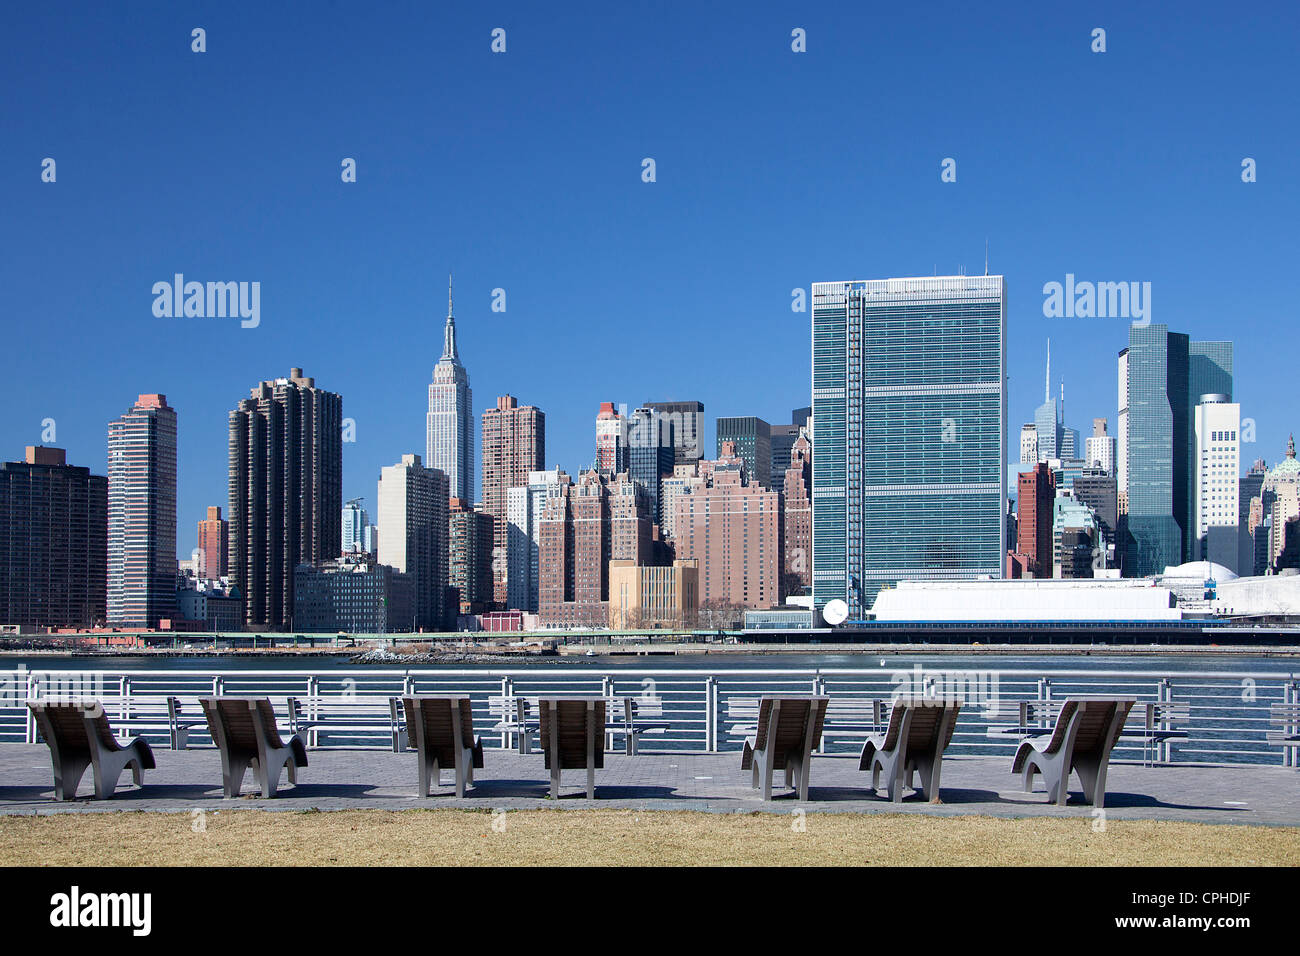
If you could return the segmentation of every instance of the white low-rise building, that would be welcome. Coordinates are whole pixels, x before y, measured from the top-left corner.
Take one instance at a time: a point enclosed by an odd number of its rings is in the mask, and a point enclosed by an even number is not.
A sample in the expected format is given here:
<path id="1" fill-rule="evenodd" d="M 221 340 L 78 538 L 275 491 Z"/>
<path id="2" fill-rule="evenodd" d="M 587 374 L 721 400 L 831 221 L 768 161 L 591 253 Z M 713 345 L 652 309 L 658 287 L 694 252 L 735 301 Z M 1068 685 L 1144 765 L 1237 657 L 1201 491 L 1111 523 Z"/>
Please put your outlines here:
<path id="1" fill-rule="evenodd" d="M 976 621 L 985 622 L 1114 621 L 1174 621 L 1182 619 L 1169 588 L 1154 585 L 1149 579 L 1005 579 L 981 581 L 955 582 L 904 581 L 879 593 L 871 611 L 876 621 L 917 622 Z"/>

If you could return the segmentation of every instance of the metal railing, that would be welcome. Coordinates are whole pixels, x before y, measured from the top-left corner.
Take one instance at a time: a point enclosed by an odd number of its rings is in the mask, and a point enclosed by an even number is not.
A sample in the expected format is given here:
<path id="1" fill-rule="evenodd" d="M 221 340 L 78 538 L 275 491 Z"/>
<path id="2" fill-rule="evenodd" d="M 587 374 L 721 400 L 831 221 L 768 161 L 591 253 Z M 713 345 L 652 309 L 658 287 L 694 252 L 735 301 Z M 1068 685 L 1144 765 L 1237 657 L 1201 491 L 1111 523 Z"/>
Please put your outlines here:
<path id="1" fill-rule="evenodd" d="M 617 697 L 631 695 L 651 704 L 661 726 L 641 740 L 640 752 L 737 751 L 752 728 L 755 701 L 765 695 L 817 693 L 831 698 L 821 753 L 855 753 L 872 727 L 864 716 L 873 700 L 888 700 L 898 693 L 960 696 L 965 700 L 949 752 L 956 755 L 1011 755 L 1022 738 L 1012 714 L 1022 702 L 1059 702 L 1073 695 L 1122 695 L 1138 700 L 1115 751 L 1118 760 L 1300 765 L 1298 751 L 1268 743 L 1271 704 L 1300 702 L 1300 676 L 1280 673 L 1041 670 L 963 670 L 917 666 L 905 670 L 882 668 L 750 669 L 642 669 L 601 672 L 590 668 L 431 669 L 379 667 L 332 670 L 0 670 L 0 742 L 36 742 L 36 728 L 25 701 L 53 697 L 93 697 L 101 700 L 115 727 L 165 745 L 168 738 L 167 697 L 178 697 L 191 713 L 198 697 L 219 694 L 267 696 L 287 721 L 286 698 L 304 698 L 311 717 L 327 716 L 334 700 L 342 710 L 363 702 L 386 706 L 389 698 L 412 693 L 463 693 L 471 697 L 475 728 L 487 747 L 514 748 L 514 731 L 502 728 L 502 699 L 556 695 Z M 316 735 L 316 746 L 392 748 L 391 732 L 378 720 L 373 730 L 353 727 L 345 734 L 322 729 Z M 1158 736 L 1144 735 L 1140 711 L 1149 701 L 1187 706 L 1177 728 L 1161 721 Z M 211 745 L 206 727 L 195 727 L 189 738 L 198 746 Z"/>

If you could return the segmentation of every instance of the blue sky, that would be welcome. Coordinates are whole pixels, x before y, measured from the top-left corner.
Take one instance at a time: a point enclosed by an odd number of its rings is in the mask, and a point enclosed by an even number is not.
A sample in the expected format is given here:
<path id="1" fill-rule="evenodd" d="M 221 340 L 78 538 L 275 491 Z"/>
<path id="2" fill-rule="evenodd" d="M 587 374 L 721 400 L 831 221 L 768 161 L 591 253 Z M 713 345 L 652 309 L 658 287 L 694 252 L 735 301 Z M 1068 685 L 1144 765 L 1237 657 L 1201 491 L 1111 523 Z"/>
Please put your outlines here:
<path id="1" fill-rule="evenodd" d="M 71 461 L 105 471 L 107 423 L 143 392 L 165 392 L 180 416 L 178 550 L 187 556 L 205 506 L 226 503 L 226 414 L 253 384 L 299 367 L 342 396 L 358 440 L 344 447 L 345 496 L 374 497 L 379 468 L 423 447 L 426 387 L 440 351 L 448 268 L 456 270 L 458 335 L 479 412 L 507 392 L 547 412 L 547 463 L 574 472 L 591 462 L 598 403 L 698 398 L 714 416 L 755 413 L 777 423 L 809 400 L 809 315 L 790 312 L 791 289 L 818 281 L 983 271 L 986 238 L 992 270 L 1008 277 L 1010 451 L 1042 396 L 1045 341 L 1052 336 L 1053 380 L 1065 380 L 1068 423 L 1087 434 L 1094 415 L 1116 419 L 1115 353 L 1127 342 L 1124 319 L 1044 318 L 1042 284 L 1065 279 L 1152 282 L 1152 319 L 1198 337 L 1235 341 L 1236 397 L 1258 432 L 1242 459 L 1279 458 L 1295 425 L 1300 149 L 1294 45 L 1300 13 L 1296 4 L 1002 4 L 996 12 L 955 4 L 350 4 L 38 4 L 7 12 L 1 36 L 0 262 L 8 405 L 0 430 L 0 455 L 17 459 L 52 417 Z M 179 271 L 196 280 L 261 282 L 261 326 L 244 330 L 235 319 L 155 318 L 151 286 Z M 357 159 L 358 182 L 340 182 L 342 158 Z M 207 30 L 207 53 L 191 53 L 191 28 Z M 1258 183 L 1241 182 L 1242 158 L 1257 160 Z M 939 181 L 943 158 L 957 160 L 957 183 Z M 41 183 L 42 158 L 57 160 L 57 182 Z M 506 54 L 490 52 L 494 27 L 506 29 Z M 793 28 L 807 30 L 807 53 L 791 52 Z M 1106 29 L 1107 52 L 1090 52 L 1093 28 Z M 655 158 L 657 182 L 641 182 L 642 158 Z M 490 311 L 492 289 L 506 289 L 506 313 Z"/>

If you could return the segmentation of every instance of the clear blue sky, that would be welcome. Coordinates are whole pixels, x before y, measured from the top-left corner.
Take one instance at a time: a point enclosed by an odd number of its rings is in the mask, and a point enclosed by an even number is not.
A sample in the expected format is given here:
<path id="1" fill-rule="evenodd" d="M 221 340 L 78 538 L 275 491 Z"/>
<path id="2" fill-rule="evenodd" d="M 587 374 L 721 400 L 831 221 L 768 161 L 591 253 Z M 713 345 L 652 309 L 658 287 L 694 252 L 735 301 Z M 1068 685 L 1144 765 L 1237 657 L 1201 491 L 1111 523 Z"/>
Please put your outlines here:
<path id="1" fill-rule="evenodd" d="M 1236 344 L 1236 397 L 1259 431 L 1242 458 L 1280 458 L 1296 419 L 1300 151 L 1296 4 L 1141 3 L 913 4 L 317 4 L 26 4 L 8 11 L 1 35 L 0 264 L 7 385 L 0 454 L 17 459 L 52 417 L 71 461 L 105 471 L 107 423 L 143 392 L 164 392 L 180 414 L 179 553 L 188 555 L 205 505 L 226 503 L 226 413 L 257 382 L 298 366 L 343 397 L 359 440 L 344 447 L 345 495 L 373 498 L 380 467 L 424 446 L 425 389 L 440 351 L 447 268 L 455 268 L 459 338 L 479 412 L 507 392 L 547 412 L 547 463 L 575 472 L 592 460 L 597 403 L 699 398 L 713 417 L 755 413 L 777 423 L 809 399 L 809 315 L 790 312 L 791 289 L 815 281 L 983 271 L 986 237 L 993 271 L 1007 275 L 1010 362 L 1009 447 L 1042 398 L 1044 342 L 1052 336 L 1053 379 L 1065 379 L 1068 423 L 1087 434 L 1093 416 L 1116 417 L 1116 352 L 1127 342 L 1124 319 L 1044 319 L 1042 284 L 1065 278 L 1152 281 L 1153 320 L 1200 338 L 1230 337 Z M 178 271 L 192 279 L 261 281 L 261 327 L 243 330 L 236 319 L 154 318 L 151 286 Z M 1241 183 L 1242 157 L 1258 160 L 1258 183 Z M 358 183 L 340 182 L 342 158 L 358 160 Z M 191 28 L 207 29 L 207 53 L 191 53 Z M 492 28 L 507 29 L 507 53 L 490 52 Z M 1092 28 L 1107 29 L 1107 53 L 1090 52 Z M 957 159 L 957 183 L 939 182 L 944 157 Z M 42 158 L 57 160 L 57 183 L 40 182 Z M 642 158 L 657 160 L 657 183 L 641 182 Z M 807 53 L 790 51 L 793 28 L 807 30 Z M 495 287 L 507 290 L 507 312 L 489 311 Z"/>

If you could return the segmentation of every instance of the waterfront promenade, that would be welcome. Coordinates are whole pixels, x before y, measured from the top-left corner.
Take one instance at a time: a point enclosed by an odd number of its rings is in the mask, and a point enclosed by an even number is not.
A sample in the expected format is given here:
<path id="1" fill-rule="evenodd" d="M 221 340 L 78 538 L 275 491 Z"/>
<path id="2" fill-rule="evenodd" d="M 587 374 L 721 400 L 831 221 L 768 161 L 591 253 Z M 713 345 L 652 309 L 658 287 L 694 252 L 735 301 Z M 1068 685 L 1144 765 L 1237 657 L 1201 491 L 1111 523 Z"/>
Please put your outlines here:
<path id="1" fill-rule="evenodd" d="M 798 803 L 792 792 L 777 786 L 771 803 L 764 803 L 741 770 L 739 753 L 605 754 L 605 769 L 596 772 L 596 800 L 586 800 L 581 771 L 566 771 L 560 800 L 547 798 L 549 783 L 541 755 L 488 750 L 484 769 L 475 771 L 475 786 L 459 801 L 448 784 L 424 800 L 416 797 L 416 755 L 375 750 L 313 750 L 295 788 L 287 785 L 270 801 L 251 795 L 229 800 L 222 799 L 220 759 L 216 750 L 156 751 L 158 768 L 147 772 L 143 789 L 129 787 L 129 773 L 111 801 L 54 802 L 50 753 L 44 745 L 8 744 L 0 747 L 0 815 L 134 811 L 184 812 L 255 808 L 286 811 L 455 807 L 488 811 L 551 808 L 596 808 L 790 814 L 796 807 L 810 813 L 895 813 L 949 816 L 1078 818 L 1082 827 L 1096 820 L 1092 807 L 1080 803 L 1076 780 L 1071 803 L 1063 809 L 1047 803 L 1045 792 L 1024 793 L 1007 757 L 953 756 L 944 760 L 942 803 L 933 804 L 911 795 L 898 805 L 870 792 L 870 774 L 858 771 L 856 756 L 818 756 L 813 759 L 809 801 Z M 1300 826 L 1300 770 L 1276 766 L 1227 766 L 1184 764 L 1150 767 L 1119 761 L 1111 765 L 1105 811 L 1106 820 L 1152 820 L 1215 824 Z M 89 772 L 80 793 L 90 793 Z M 244 791 L 254 794 L 251 774 Z"/>

